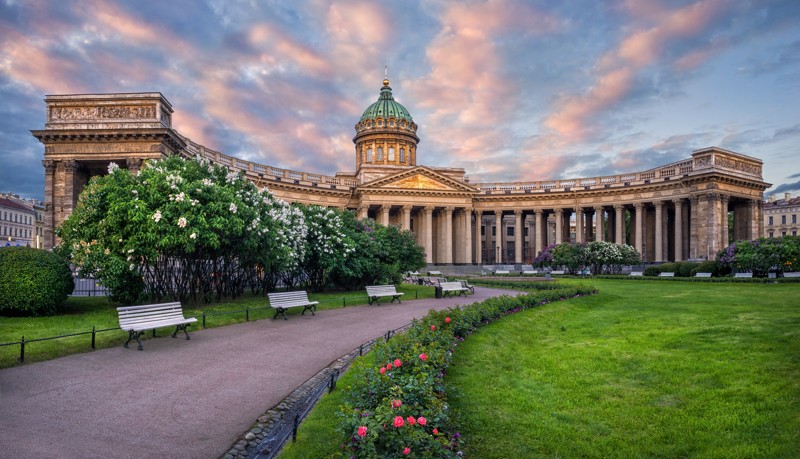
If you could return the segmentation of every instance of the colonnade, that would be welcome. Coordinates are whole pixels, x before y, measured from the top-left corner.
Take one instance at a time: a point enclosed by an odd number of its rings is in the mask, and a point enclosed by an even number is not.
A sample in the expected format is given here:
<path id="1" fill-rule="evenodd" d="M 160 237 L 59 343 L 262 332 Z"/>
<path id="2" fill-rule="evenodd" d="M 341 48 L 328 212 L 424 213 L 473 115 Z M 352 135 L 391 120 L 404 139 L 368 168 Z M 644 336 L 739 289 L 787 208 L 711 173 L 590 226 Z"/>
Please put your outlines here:
<path id="1" fill-rule="evenodd" d="M 466 206 L 396 205 L 387 204 L 359 207 L 359 218 L 373 217 L 382 225 L 394 225 L 412 232 L 425 250 L 427 262 L 437 264 L 529 264 L 548 245 L 570 241 L 575 242 L 605 241 L 633 246 L 646 262 L 682 261 L 688 259 L 713 259 L 718 251 L 729 244 L 729 231 L 734 240 L 757 238 L 761 233 L 761 201 L 711 192 L 681 197 L 642 202 L 601 204 L 588 206 L 562 207 L 531 207 L 491 210 Z"/>

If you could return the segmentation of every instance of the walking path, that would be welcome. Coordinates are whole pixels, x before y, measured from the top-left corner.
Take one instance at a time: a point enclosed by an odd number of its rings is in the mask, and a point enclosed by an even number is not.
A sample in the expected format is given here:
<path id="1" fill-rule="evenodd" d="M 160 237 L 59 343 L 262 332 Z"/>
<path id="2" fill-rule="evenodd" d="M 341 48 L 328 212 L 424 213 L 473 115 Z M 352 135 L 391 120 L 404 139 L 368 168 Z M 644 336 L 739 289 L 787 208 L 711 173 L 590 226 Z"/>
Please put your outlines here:
<path id="1" fill-rule="evenodd" d="M 191 340 L 163 338 L 144 341 L 144 351 L 119 347 L 64 357 L 54 360 L 0 370 L 0 450 L 3 457 L 35 458 L 93 458 L 166 457 L 215 458 L 225 453 L 231 445 L 258 417 L 331 362 L 356 348 L 361 344 L 423 316 L 430 310 L 468 304 L 510 292 L 479 287 L 469 298 L 407 300 L 402 303 L 352 307 L 320 311 L 314 316 L 290 315 L 289 320 L 263 320 L 191 332 Z"/>

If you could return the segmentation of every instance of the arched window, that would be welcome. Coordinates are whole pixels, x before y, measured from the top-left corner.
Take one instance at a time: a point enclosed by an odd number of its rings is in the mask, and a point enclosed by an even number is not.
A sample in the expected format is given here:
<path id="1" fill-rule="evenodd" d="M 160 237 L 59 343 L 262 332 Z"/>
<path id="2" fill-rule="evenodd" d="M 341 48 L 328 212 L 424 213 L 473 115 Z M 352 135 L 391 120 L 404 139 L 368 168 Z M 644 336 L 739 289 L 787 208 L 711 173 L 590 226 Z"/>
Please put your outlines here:
<path id="1" fill-rule="evenodd" d="M 388 150 L 388 160 L 390 161 L 394 161 L 395 159 L 395 148 L 393 147 L 389 147 Z"/>
<path id="2" fill-rule="evenodd" d="M 404 148 L 400 148 L 399 155 L 399 161 L 402 163 L 406 162 L 405 161 L 405 150 Z"/>
<path id="3" fill-rule="evenodd" d="M 376 160 L 379 161 L 383 161 L 383 147 L 378 147 L 377 150 L 377 155 Z"/>

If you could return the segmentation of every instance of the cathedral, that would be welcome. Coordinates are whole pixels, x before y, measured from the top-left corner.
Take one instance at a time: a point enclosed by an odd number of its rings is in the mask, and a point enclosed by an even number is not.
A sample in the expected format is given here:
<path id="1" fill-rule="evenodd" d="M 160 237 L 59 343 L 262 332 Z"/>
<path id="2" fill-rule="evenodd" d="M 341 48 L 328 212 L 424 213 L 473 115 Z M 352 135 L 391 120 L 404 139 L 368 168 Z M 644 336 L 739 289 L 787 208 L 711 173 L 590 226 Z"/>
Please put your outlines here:
<path id="1" fill-rule="evenodd" d="M 190 158 L 198 155 L 235 171 L 243 171 L 258 187 L 267 187 L 277 197 L 290 202 L 350 209 L 359 216 L 411 231 L 424 250 L 429 264 L 529 264 L 545 246 L 565 242 L 605 241 L 633 245 L 646 263 L 712 258 L 732 240 L 748 240 L 763 236 L 763 192 L 771 185 L 763 181 L 761 159 L 711 146 L 687 153 L 686 159 L 645 171 L 633 171 L 617 175 L 524 182 L 471 183 L 464 168 L 419 165 L 417 126 L 408 110 L 394 99 L 389 80 L 384 79 L 376 101 L 367 107 L 354 126 L 354 172 L 340 172 L 333 176 L 278 168 L 233 157 L 193 142 L 172 128 L 173 107 L 161 93 L 135 93 L 46 96 L 46 123 L 43 130 L 30 131 L 44 146 L 45 204 L 44 244 L 47 249 L 58 243 L 53 230 L 70 215 L 84 186 L 92 176 L 106 173 L 110 161 L 136 172 L 146 160 L 175 154 Z"/>

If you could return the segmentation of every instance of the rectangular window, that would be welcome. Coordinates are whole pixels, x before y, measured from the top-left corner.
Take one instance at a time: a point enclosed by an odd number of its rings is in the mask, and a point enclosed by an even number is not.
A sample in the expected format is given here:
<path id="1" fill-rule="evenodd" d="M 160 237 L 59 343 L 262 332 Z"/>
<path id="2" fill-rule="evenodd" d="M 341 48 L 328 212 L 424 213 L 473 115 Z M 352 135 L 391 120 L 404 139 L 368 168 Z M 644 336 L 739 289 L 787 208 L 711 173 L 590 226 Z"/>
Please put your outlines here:
<path id="1" fill-rule="evenodd" d="M 768 234 L 769 238 L 773 238 L 774 236 L 773 237 L 773 232 L 769 232 Z"/>
<path id="2" fill-rule="evenodd" d="M 403 163 L 405 162 L 405 152 L 404 148 L 400 148 L 399 156 L 399 160 L 402 164 Z"/>
<path id="3" fill-rule="evenodd" d="M 388 160 L 390 161 L 394 161 L 395 159 L 395 151 L 394 147 L 389 147 L 388 150 Z"/>
<path id="4" fill-rule="evenodd" d="M 768 225 L 773 225 L 773 216 L 769 216 L 768 219 Z"/>
<path id="5" fill-rule="evenodd" d="M 516 227 L 510 226 L 506 228 L 507 232 L 507 236 L 514 236 L 514 232 L 515 228 Z"/>
<path id="6" fill-rule="evenodd" d="M 526 227 L 524 229 L 524 236 L 527 237 L 528 237 L 529 233 L 529 229 L 530 228 Z"/>
<path id="7" fill-rule="evenodd" d="M 781 224 L 785 225 L 786 223 L 786 215 L 782 215 L 781 218 Z"/>
<path id="8" fill-rule="evenodd" d="M 786 231 L 782 231 L 782 234 L 781 234 L 784 238 L 786 235 Z"/>
<path id="9" fill-rule="evenodd" d="M 794 214 L 792 216 L 792 224 L 796 224 L 797 222 L 797 216 L 798 215 Z"/>
<path id="10" fill-rule="evenodd" d="M 377 155 L 376 160 L 379 161 L 383 161 L 383 147 L 378 147 L 377 150 Z"/>
<path id="11" fill-rule="evenodd" d="M 492 226 L 492 236 L 496 236 L 496 226 Z"/>
<path id="12" fill-rule="evenodd" d="M 482 225 L 481 227 L 481 231 L 480 232 L 481 236 L 485 236 L 485 226 Z"/>
<path id="13" fill-rule="evenodd" d="M 373 150 L 372 148 L 368 148 L 367 153 L 367 162 L 372 162 L 373 160 Z"/>

